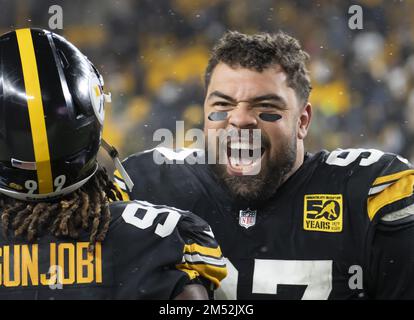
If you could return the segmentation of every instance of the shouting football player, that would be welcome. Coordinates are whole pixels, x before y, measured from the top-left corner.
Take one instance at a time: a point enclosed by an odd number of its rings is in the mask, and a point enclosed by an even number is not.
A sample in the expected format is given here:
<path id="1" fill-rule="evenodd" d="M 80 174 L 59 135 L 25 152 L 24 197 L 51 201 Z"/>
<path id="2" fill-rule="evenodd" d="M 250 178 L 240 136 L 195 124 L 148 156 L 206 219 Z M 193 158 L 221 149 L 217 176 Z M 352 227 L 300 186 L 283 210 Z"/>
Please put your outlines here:
<path id="1" fill-rule="evenodd" d="M 110 97 L 104 93 L 102 77 L 94 66 L 77 48 L 60 36 L 41 29 L 20 29 L 0 37 L 0 206 L 1 218 L 0 253 L 0 299 L 207 299 L 212 288 L 218 286 L 226 271 L 220 250 L 208 225 L 198 217 L 188 212 L 143 202 L 110 202 L 122 197 L 96 159 L 101 140 L 105 101 Z"/>
<path id="2" fill-rule="evenodd" d="M 194 212 L 209 222 L 228 260 L 229 275 L 217 297 L 231 299 L 383 299 L 414 298 L 414 198 L 413 194 L 414 170 L 407 160 L 399 156 L 372 149 L 339 149 L 332 152 L 322 151 L 315 154 L 305 153 L 304 143 L 313 113 L 309 99 L 311 88 L 306 62 L 308 57 L 297 40 L 283 33 L 247 35 L 236 32 L 227 32 L 214 47 L 205 75 L 206 94 L 204 105 L 206 133 L 213 128 L 238 133 L 219 145 L 215 139 L 208 141 L 209 146 L 217 145 L 227 153 L 228 162 L 207 165 L 186 163 L 157 165 L 153 160 L 157 152 L 166 153 L 164 149 L 131 156 L 124 163 L 133 180 L 137 182 L 129 194 L 131 198 L 158 202 Z M 260 145 L 254 143 L 251 134 L 257 128 L 261 134 Z M 259 157 L 249 156 L 260 148 Z M 259 174 L 252 173 L 259 165 Z"/>

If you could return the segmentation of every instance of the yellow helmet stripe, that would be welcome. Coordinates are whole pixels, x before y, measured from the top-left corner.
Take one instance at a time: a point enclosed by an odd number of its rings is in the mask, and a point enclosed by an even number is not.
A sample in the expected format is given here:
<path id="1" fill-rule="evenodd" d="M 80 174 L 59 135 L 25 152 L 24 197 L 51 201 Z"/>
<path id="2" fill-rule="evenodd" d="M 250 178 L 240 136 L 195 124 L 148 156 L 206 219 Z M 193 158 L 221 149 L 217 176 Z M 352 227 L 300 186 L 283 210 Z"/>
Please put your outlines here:
<path id="1" fill-rule="evenodd" d="M 40 194 L 49 193 L 53 192 L 52 174 L 51 169 L 48 141 L 43 107 L 40 84 L 36 59 L 33 42 L 30 29 L 22 29 L 16 31 L 17 38 L 22 66 L 26 93 L 28 105 L 29 115 L 32 134 L 38 181 L 38 189 Z"/>

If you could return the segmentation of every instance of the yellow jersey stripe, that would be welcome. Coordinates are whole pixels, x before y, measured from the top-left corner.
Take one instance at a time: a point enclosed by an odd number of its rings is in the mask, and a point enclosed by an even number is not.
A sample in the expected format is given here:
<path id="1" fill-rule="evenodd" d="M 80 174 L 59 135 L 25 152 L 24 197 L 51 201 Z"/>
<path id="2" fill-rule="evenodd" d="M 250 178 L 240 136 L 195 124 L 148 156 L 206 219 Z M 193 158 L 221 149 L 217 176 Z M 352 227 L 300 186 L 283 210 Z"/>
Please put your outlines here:
<path id="1" fill-rule="evenodd" d="M 178 265 L 177 266 L 178 269 L 187 273 L 191 279 L 195 278 L 196 276 L 200 276 L 207 279 L 212 282 L 217 289 L 220 285 L 220 281 L 227 276 L 227 269 L 225 265 L 221 266 L 212 265 L 212 264 L 204 262 L 196 263 L 190 263 L 192 264 L 186 262 Z M 215 248 L 211 248 L 205 247 L 196 243 L 188 245 L 184 245 L 184 254 L 192 254 L 197 253 L 208 256 L 213 258 L 222 260 L 222 253 L 220 247 Z"/>
<path id="2" fill-rule="evenodd" d="M 184 263 L 182 264 L 176 265 L 177 269 L 178 269 L 187 273 L 191 280 L 198 276 L 200 276 L 208 280 L 214 284 L 215 288 L 217 288 L 220 286 L 220 282 L 227 276 L 227 269 L 225 266 L 221 267 L 214 266 L 209 264 L 192 264 Z"/>
<path id="3" fill-rule="evenodd" d="M 114 184 L 117 190 L 121 193 L 123 202 L 124 201 L 129 201 L 130 199 L 129 195 L 126 190 L 126 187 L 122 178 L 118 170 L 115 170 L 114 175 Z M 118 183 L 123 183 L 123 186 L 122 186 Z"/>
<path id="4" fill-rule="evenodd" d="M 369 220 L 372 220 L 380 209 L 385 206 L 392 203 L 412 195 L 413 193 L 414 179 L 414 175 L 408 175 L 403 177 L 387 188 L 380 193 L 369 198 L 367 203 Z"/>
<path id="5" fill-rule="evenodd" d="M 52 175 L 48 142 L 40 84 L 34 47 L 30 29 L 22 29 L 16 31 L 17 38 L 22 66 L 30 121 L 37 172 L 39 194 L 44 194 L 53 192 L 53 188 Z"/>
<path id="6" fill-rule="evenodd" d="M 186 265 L 182 264 L 178 265 L 176 265 L 176 267 L 177 269 L 182 271 L 186 273 L 187 273 L 188 276 L 190 280 L 192 280 L 199 276 L 199 273 L 196 271 L 192 269 L 189 269 Z"/>
<path id="7" fill-rule="evenodd" d="M 387 183 L 392 181 L 397 180 L 404 176 L 409 175 L 414 173 L 414 170 L 412 169 L 408 170 L 406 170 L 396 173 L 390 175 L 384 176 L 378 178 L 374 181 L 373 186 L 375 186 L 380 184 Z"/>
<path id="8" fill-rule="evenodd" d="M 220 259 L 221 257 L 222 259 L 222 253 L 220 247 L 214 248 L 205 247 L 200 245 L 196 243 L 195 243 L 188 245 L 188 244 L 184 246 L 184 253 L 198 253 Z"/>
<path id="9" fill-rule="evenodd" d="M 115 177 L 120 180 L 124 181 L 119 171 L 119 170 L 116 169 L 114 172 L 114 177 Z"/>
<path id="10" fill-rule="evenodd" d="M 116 182 L 114 184 L 115 188 L 119 191 L 122 197 L 122 201 L 130 201 L 130 198 L 127 192 L 126 193 L 123 189 L 122 190 L 119 186 Z"/>

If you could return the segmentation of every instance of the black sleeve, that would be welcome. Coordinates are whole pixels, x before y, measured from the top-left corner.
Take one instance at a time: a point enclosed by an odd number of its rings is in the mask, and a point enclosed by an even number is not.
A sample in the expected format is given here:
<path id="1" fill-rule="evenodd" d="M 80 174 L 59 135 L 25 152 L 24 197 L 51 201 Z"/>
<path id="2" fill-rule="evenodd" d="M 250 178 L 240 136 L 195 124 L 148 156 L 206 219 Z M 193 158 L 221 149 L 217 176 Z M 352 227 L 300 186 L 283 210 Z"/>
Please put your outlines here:
<path id="1" fill-rule="evenodd" d="M 193 171 L 196 167 L 192 165 L 170 163 L 158 164 L 154 159 L 160 156 L 170 157 L 169 159 L 180 156 L 183 151 L 186 155 L 190 149 L 185 149 L 175 152 L 171 150 L 162 152 L 158 149 L 154 149 L 135 154 L 128 157 L 122 163 L 124 167 L 134 184 L 132 191 L 128 190 L 122 177 L 118 171 L 114 171 L 114 178 L 115 182 L 122 194 L 125 201 L 132 200 L 141 200 L 153 203 L 166 205 L 190 211 L 194 210 L 195 204 L 199 198 L 197 191 L 199 188 L 199 183 L 198 179 L 194 177 Z"/>
<path id="2" fill-rule="evenodd" d="M 414 299 L 414 216 L 412 215 L 396 222 L 386 222 L 382 221 L 376 226 L 374 235 L 369 268 L 369 273 L 367 276 L 369 285 L 368 290 L 369 298 L 378 299 Z"/>
<path id="3" fill-rule="evenodd" d="M 218 287 L 221 281 L 226 275 L 226 266 L 220 248 L 215 239 L 208 224 L 198 217 L 191 213 L 168 207 L 155 205 L 147 202 L 134 201 L 132 202 L 120 202 L 111 204 L 111 212 L 115 218 L 107 237 L 104 258 L 109 263 L 116 262 L 115 280 L 116 284 L 122 283 L 122 287 L 117 298 L 140 299 L 171 299 L 181 293 L 185 285 L 193 283 L 203 284 L 209 292 Z M 112 274 L 110 269 L 107 274 Z"/>
<path id="4" fill-rule="evenodd" d="M 220 246 L 219 246 L 209 225 L 201 218 L 189 212 L 181 211 L 182 218 L 177 228 L 181 241 L 184 243 L 183 262 L 175 267 L 178 269 L 187 273 L 190 279 L 200 279 L 207 289 L 217 289 L 220 285 L 220 281 L 226 277 L 227 273 L 226 265 L 223 258 Z"/>

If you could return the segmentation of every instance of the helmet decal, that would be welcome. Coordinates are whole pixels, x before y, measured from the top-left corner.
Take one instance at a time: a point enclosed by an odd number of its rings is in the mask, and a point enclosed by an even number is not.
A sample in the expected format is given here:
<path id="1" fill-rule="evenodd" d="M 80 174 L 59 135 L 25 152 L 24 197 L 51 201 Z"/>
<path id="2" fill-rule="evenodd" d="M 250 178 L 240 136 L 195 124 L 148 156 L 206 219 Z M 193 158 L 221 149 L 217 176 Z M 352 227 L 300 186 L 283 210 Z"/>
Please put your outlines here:
<path id="1" fill-rule="evenodd" d="M 92 105 L 95 115 L 100 123 L 102 125 L 103 125 L 104 119 L 104 100 L 105 98 L 102 89 L 101 82 L 97 76 L 95 75 L 97 74 L 91 74 L 91 76 L 89 79 L 89 92 Z"/>

